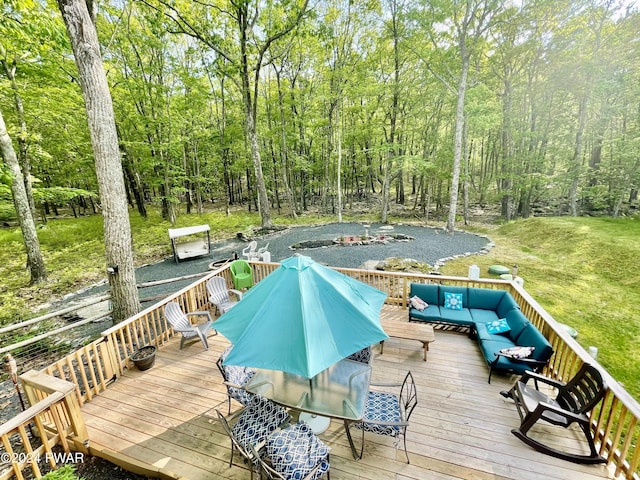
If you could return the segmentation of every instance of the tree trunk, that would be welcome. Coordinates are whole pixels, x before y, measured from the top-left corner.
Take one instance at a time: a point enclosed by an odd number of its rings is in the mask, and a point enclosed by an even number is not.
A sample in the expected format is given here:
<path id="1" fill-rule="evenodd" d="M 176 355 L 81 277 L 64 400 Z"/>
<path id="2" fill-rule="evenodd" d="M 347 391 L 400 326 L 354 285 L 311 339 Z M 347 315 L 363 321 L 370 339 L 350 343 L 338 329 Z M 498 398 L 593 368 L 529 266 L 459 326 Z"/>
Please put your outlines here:
<path id="1" fill-rule="evenodd" d="M 22 99 L 19 93 L 18 87 L 15 78 L 15 64 L 11 67 L 5 58 L 1 61 L 8 79 L 10 80 L 12 92 L 13 91 L 17 117 L 20 125 L 20 133 L 17 140 L 18 146 L 18 161 L 22 174 L 25 188 L 25 192 L 31 213 L 32 218 L 35 219 L 36 213 L 31 177 L 31 165 L 27 150 L 27 129 Z"/>
<path id="2" fill-rule="evenodd" d="M 254 115 L 250 104 L 245 113 L 253 163 L 256 182 L 258 207 L 262 221 L 262 228 L 269 228 L 273 226 L 270 214 L 270 206 L 267 193 L 262 166 Z M 249 98 L 248 102 L 252 102 Z"/>
<path id="3" fill-rule="evenodd" d="M 467 128 L 465 124 L 465 127 L 463 137 L 464 162 L 463 179 L 463 213 L 464 225 L 467 226 L 469 225 L 469 195 L 470 185 L 469 187 L 470 154 L 467 139 Z"/>
<path id="4" fill-rule="evenodd" d="M 342 162 L 342 123 L 341 106 L 338 106 L 337 112 L 338 116 L 336 123 L 337 147 L 337 212 L 338 222 L 342 224 L 342 208 L 343 210 L 342 201 L 342 180 L 341 176 Z"/>
<path id="5" fill-rule="evenodd" d="M 134 169 L 132 159 L 128 153 L 124 143 L 120 143 L 120 148 L 124 157 L 123 162 L 122 160 L 125 178 L 129 186 L 129 190 L 133 196 L 138 212 L 143 218 L 147 218 L 147 213 L 144 199 L 144 195 L 142 183 L 138 174 Z"/>
<path id="6" fill-rule="evenodd" d="M 465 96 L 467 84 L 467 79 L 469 67 L 469 57 L 467 53 L 462 51 L 462 68 L 458 86 L 457 97 L 456 117 L 454 143 L 454 157 L 449 204 L 449 211 L 446 229 L 449 233 L 453 233 L 455 228 L 455 221 L 457 208 L 462 151 L 462 140 L 465 120 L 464 115 Z"/>
<path id="7" fill-rule="evenodd" d="M 82 0 L 58 0 L 59 7 L 66 25 L 79 73 L 79 78 L 84 98 L 95 161 L 96 170 L 103 211 L 106 263 L 112 273 L 109 277 L 114 322 L 119 322 L 138 313 L 140 306 L 133 261 L 132 242 L 122 166 L 120 159 L 115 121 L 112 101 L 101 57 L 97 33 L 87 8 L 87 3 Z"/>
<path id="8" fill-rule="evenodd" d="M 501 142 L 501 163 L 500 167 L 502 175 L 500 183 L 502 197 L 501 200 L 501 216 L 507 221 L 512 220 L 513 209 L 512 176 L 512 170 L 513 152 L 511 135 L 512 131 L 511 122 L 511 105 L 512 89 L 510 80 L 505 75 L 504 84 L 504 89 L 502 97 L 502 109 Z"/>
<path id="9" fill-rule="evenodd" d="M 248 42 L 247 34 L 250 28 L 248 7 L 245 3 L 237 9 L 240 38 L 242 89 L 246 125 L 256 181 L 258 209 L 261 216 L 262 228 L 271 228 L 273 225 L 270 214 L 270 207 L 262 166 L 258 138 L 256 128 L 257 92 L 252 95 L 250 83 L 247 46 Z M 256 73 L 255 88 L 257 91 L 260 64 L 256 65 Z"/>
<path id="10" fill-rule="evenodd" d="M 396 155 L 396 132 L 399 104 L 400 59 L 399 54 L 399 36 L 398 13 L 398 6 L 396 2 L 390 2 L 392 25 L 393 44 L 394 52 L 394 78 L 391 109 L 390 116 L 390 132 L 388 142 L 390 146 L 387 152 L 387 161 L 385 162 L 383 186 L 382 191 L 382 200 L 381 223 L 388 223 L 388 214 L 390 207 L 390 194 L 391 172 Z"/>
<path id="11" fill-rule="evenodd" d="M 286 123 L 284 107 L 284 97 L 282 89 L 280 71 L 275 68 L 278 92 L 278 99 L 280 122 L 280 127 L 281 157 L 280 159 L 281 163 L 282 179 L 285 190 L 286 199 L 289 203 L 290 212 L 293 218 L 297 220 L 296 200 L 291 187 L 288 162 L 286 131 Z"/>
<path id="12" fill-rule="evenodd" d="M 569 170 L 570 181 L 569 198 L 569 207 L 572 216 L 577 216 L 577 203 L 578 189 L 582 167 L 583 138 L 586 121 L 587 113 L 588 96 L 585 92 L 580 101 L 578 116 L 578 128 L 576 133 L 573 156 L 570 163 Z"/>
<path id="13" fill-rule="evenodd" d="M 20 226 L 27 255 L 27 262 L 30 274 L 32 284 L 46 280 L 46 271 L 40 248 L 39 241 L 36 232 L 35 222 L 30 208 L 24 183 L 24 179 L 18 161 L 11 139 L 8 134 L 2 113 L 0 111 L 0 152 L 11 172 L 13 178 L 11 186 L 14 203 Z"/>

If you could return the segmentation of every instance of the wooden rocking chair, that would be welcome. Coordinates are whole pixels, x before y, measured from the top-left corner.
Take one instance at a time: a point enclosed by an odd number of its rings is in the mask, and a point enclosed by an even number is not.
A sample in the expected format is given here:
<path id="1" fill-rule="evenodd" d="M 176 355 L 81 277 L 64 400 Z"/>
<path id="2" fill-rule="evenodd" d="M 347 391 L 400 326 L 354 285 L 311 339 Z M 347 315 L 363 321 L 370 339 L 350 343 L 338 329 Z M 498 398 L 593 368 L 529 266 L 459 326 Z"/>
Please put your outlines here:
<path id="1" fill-rule="evenodd" d="M 594 366 L 585 363 L 571 380 L 567 383 L 560 382 L 530 371 L 526 371 L 518 382 L 508 391 L 499 392 L 505 397 L 513 399 L 521 419 L 521 424 L 519 428 L 511 430 L 513 434 L 538 451 L 562 459 L 577 463 L 590 464 L 603 463 L 607 460 L 599 455 L 595 446 L 588 414 L 603 398 L 607 390 L 606 385 L 599 371 Z M 586 438 L 590 451 L 590 455 L 583 455 L 564 452 L 551 447 L 529 436 L 528 432 L 538 420 L 543 420 L 554 425 L 566 428 L 575 423 L 579 426 Z M 544 383 L 557 389 L 557 394 L 554 398 L 538 390 L 538 383 Z M 526 384 L 531 378 L 534 382 L 533 386 Z"/>

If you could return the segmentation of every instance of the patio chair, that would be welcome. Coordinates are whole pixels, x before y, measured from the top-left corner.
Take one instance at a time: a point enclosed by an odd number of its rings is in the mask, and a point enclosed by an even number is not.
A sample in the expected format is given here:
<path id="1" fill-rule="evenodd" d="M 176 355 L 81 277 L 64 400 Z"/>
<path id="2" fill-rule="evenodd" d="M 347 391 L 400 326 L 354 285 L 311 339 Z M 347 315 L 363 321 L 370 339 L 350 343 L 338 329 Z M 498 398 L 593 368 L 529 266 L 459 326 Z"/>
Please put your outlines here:
<path id="1" fill-rule="evenodd" d="M 417 394 L 415 382 L 410 370 L 406 375 L 402 384 L 370 384 L 375 387 L 400 387 L 399 393 L 392 393 L 384 391 L 374 390 L 369 391 L 365 405 L 363 421 L 351 425 L 356 428 L 362 430 L 362 440 L 360 458 L 362 458 L 364 447 L 364 433 L 369 432 L 381 435 L 395 437 L 399 442 L 399 437 L 403 436 L 405 455 L 409 464 L 410 461 L 406 447 L 406 431 L 409 425 L 409 420 L 412 413 L 417 404 Z"/>
<path id="2" fill-rule="evenodd" d="M 207 336 L 210 330 L 214 330 L 214 334 L 218 334 L 212 327 L 213 321 L 209 311 L 198 311 L 190 312 L 185 314 L 179 304 L 175 302 L 169 302 L 164 308 L 165 317 L 172 327 L 174 331 L 182 334 L 180 349 L 182 349 L 185 342 L 191 340 L 199 339 L 203 344 L 206 350 L 208 350 Z M 202 323 L 195 325 L 191 324 L 189 316 L 205 316 L 209 319 Z"/>
<path id="3" fill-rule="evenodd" d="M 268 253 L 269 241 L 267 244 L 257 250 L 257 260 L 262 261 L 264 261 L 264 256 L 267 251 Z"/>
<path id="4" fill-rule="evenodd" d="M 516 436 L 524 442 L 540 452 L 575 463 L 590 464 L 603 463 L 607 460 L 599 455 L 596 449 L 591 429 L 591 424 L 588 414 L 604 397 L 607 387 L 598 369 L 586 362 L 567 384 L 527 370 L 510 390 L 500 392 L 504 397 L 513 399 L 517 408 L 521 421 L 520 428 L 510 430 Z M 581 428 L 591 452 L 587 455 L 563 452 L 527 435 L 529 431 L 539 420 L 543 420 L 553 425 L 566 428 L 575 423 Z M 554 397 L 546 394 L 538 389 L 540 382 L 556 389 L 557 393 Z M 533 386 L 527 384 L 529 380 L 533 380 Z"/>
<path id="5" fill-rule="evenodd" d="M 231 402 L 232 398 L 236 400 L 244 406 L 247 406 L 254 395 L 246 391 L 243 387 L 254 375 L 255 371 L 243 366 L 227 365 L 223 365 L 224 361 L 233 347 L 231 344 L 222 353 L 216 363 L 223 378 L 224 383 L 227 389 L 228 410 L 228 414 L 231 414 Z"/>
<path id="6" fill-rule="evenodd" d="M 233 458 L 235 450 L 239 451 L 246 463 L 251 463 L 251 478 L 253 479 L 254 471 L 259 473 L 259 457 L 264 454 L 264 448 L 267 437 L 291 419 L 284 407 L 276 404 L 262 395 L 255 395 L 251 400 L 248 406 L 226 419 L 217 408 L 216 413 L 225 431 L 231 440 L 231 455 L 229 467 L 233 465 Z"/>
<path id="7" fill-rule="evenodd" d="M 264 459 L 254 451 L 253 456 L 257 458 L 262 470 L 266 475 L 268 479 L 293 480 L 317 480 L 326 474 L 326 479 L 330 479 L 329 447 L 320 440 L 313 432 L 306 422 L 298 422 L 279 431 L 274 432 L 267 438 Z"/>
<path id="8" fill-rule="evenodd" d="M 346 357 L 347 359 L 356 361 L 361 363 L 370 364 L 371 360 L 372 354 L 371 346 L 368 346 Z"/>
<path id="9" fill-rule="evenodd" d="M 237 260 L 232 262 L 230 266 L 230 270 L 233 283 L 236 290 L 240 290 L 243 288 L 250 288 L 254 285 L 252 269 L 248 262 L 241 260 Z"/>
<path id="10" fill-rule="evenodd" d="M 242 250 L 242 256 L 246 257 L 247 261 L 256 260 L 258 259 L 257 245 L 257 241 L 251 241 L 247 247 Z"/>
<path id="11" fill-rule="evenodd" d="M 211 304 L 215 305 L 217 311 L 221 315 L 225 313 L 238 303 L 237 302 L 241 300 L 243 295 L 241 291 L 234 289 L 228 289 L 226 281 L 223 277 L 215 276 L 206 281 L 206 287 L 209 294 L 209 300 Z M 230 298 L 230 293 L 233 293 L 237 297 L 237 301 Z"/>

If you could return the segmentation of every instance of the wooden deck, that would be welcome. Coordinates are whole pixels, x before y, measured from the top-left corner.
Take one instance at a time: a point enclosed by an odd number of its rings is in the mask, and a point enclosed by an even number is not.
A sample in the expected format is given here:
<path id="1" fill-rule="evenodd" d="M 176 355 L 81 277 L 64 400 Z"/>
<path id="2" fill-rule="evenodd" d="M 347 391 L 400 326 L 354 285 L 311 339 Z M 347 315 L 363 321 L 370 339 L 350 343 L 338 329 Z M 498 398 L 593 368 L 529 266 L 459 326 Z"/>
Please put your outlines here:
<path id="1" fill-rule="evenodd" d="M 406 464 L 403 449 L 396 450 L 391 439 L 367 433 L 363 460 L 355 461 L 352 456 L 342 423 L 335 421 L 320 438 L 331 447 L 331 479 L 338 480 L 361 478 L 378 480 L 437 479 L 579 479 L 614 478 L 604 466 L 581 466 L 538 453 L 512 435 L 509 430 L 520 423 L 513 403 L 500 396 L 499 391 L 510 387 L 514 378 L 494 374 L 491 385 L 487 383 L 488 371 L 476 343 L 462 333 L 437 330 L 435 342 L 430 345 L 428 361 L 424 363 L 422 345 L 414 341 L 390 339 L 385 342 L 384 355 L 380 355 L 378 346 L 374 347 L 373 382 L 400 381 L 408 369 L 412 371 L 418 388 L 418 405 L 412 416 L 407 441 L 411 464 Z M 137 466 L 159 469 L 163 474 L 191 480 L 219 478 L 247 479 L 251 476 L 238 454 L 234 458 L 234 465 L 229 469 L 230 442 L 216 419 L 215 407 L 227 414 L 226 392 L 214 362 L 229 343 L 221 334 L 209 338 L 210 350 L 205 352 L 200 343 L 193 343 L 180 350 L 178 338 L 158 352 L 155 365 L 147 372 L 129 371 L 104 392 L 82 407 L 94 453 L 113 459 L 114 451 L 119 461 L 129 462 L 132 470 Z M 407 312 L 385 305 L 382 318 L 405 320 Z M 562 442 L 566 439 L 566 431 L 545 427 L 547 434 Z M 360 432 L 354 431 L 356 443 L 360 441 Z"/>

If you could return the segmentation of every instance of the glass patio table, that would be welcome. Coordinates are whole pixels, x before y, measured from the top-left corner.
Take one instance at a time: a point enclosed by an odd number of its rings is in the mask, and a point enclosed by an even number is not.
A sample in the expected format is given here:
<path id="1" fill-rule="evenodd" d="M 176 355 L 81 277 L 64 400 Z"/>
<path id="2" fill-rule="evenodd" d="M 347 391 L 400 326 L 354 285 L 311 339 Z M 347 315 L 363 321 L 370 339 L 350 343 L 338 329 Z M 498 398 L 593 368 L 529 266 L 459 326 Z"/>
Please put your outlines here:
<path id="1" fill-rule="evenodd" d="M 363 414 L 371 377 L 371 365 L 345 359 L 343 359 L 317 375 L 311 379 L 301 376 L 275 370 L 257 369 L 253 377 L 244 387 L 248 392 L 262 395 L 281 405 L 306 413 L 343 420 L 354 458 L 359 458 L 349 431 L 348 423 L 362 420 Z"/>

